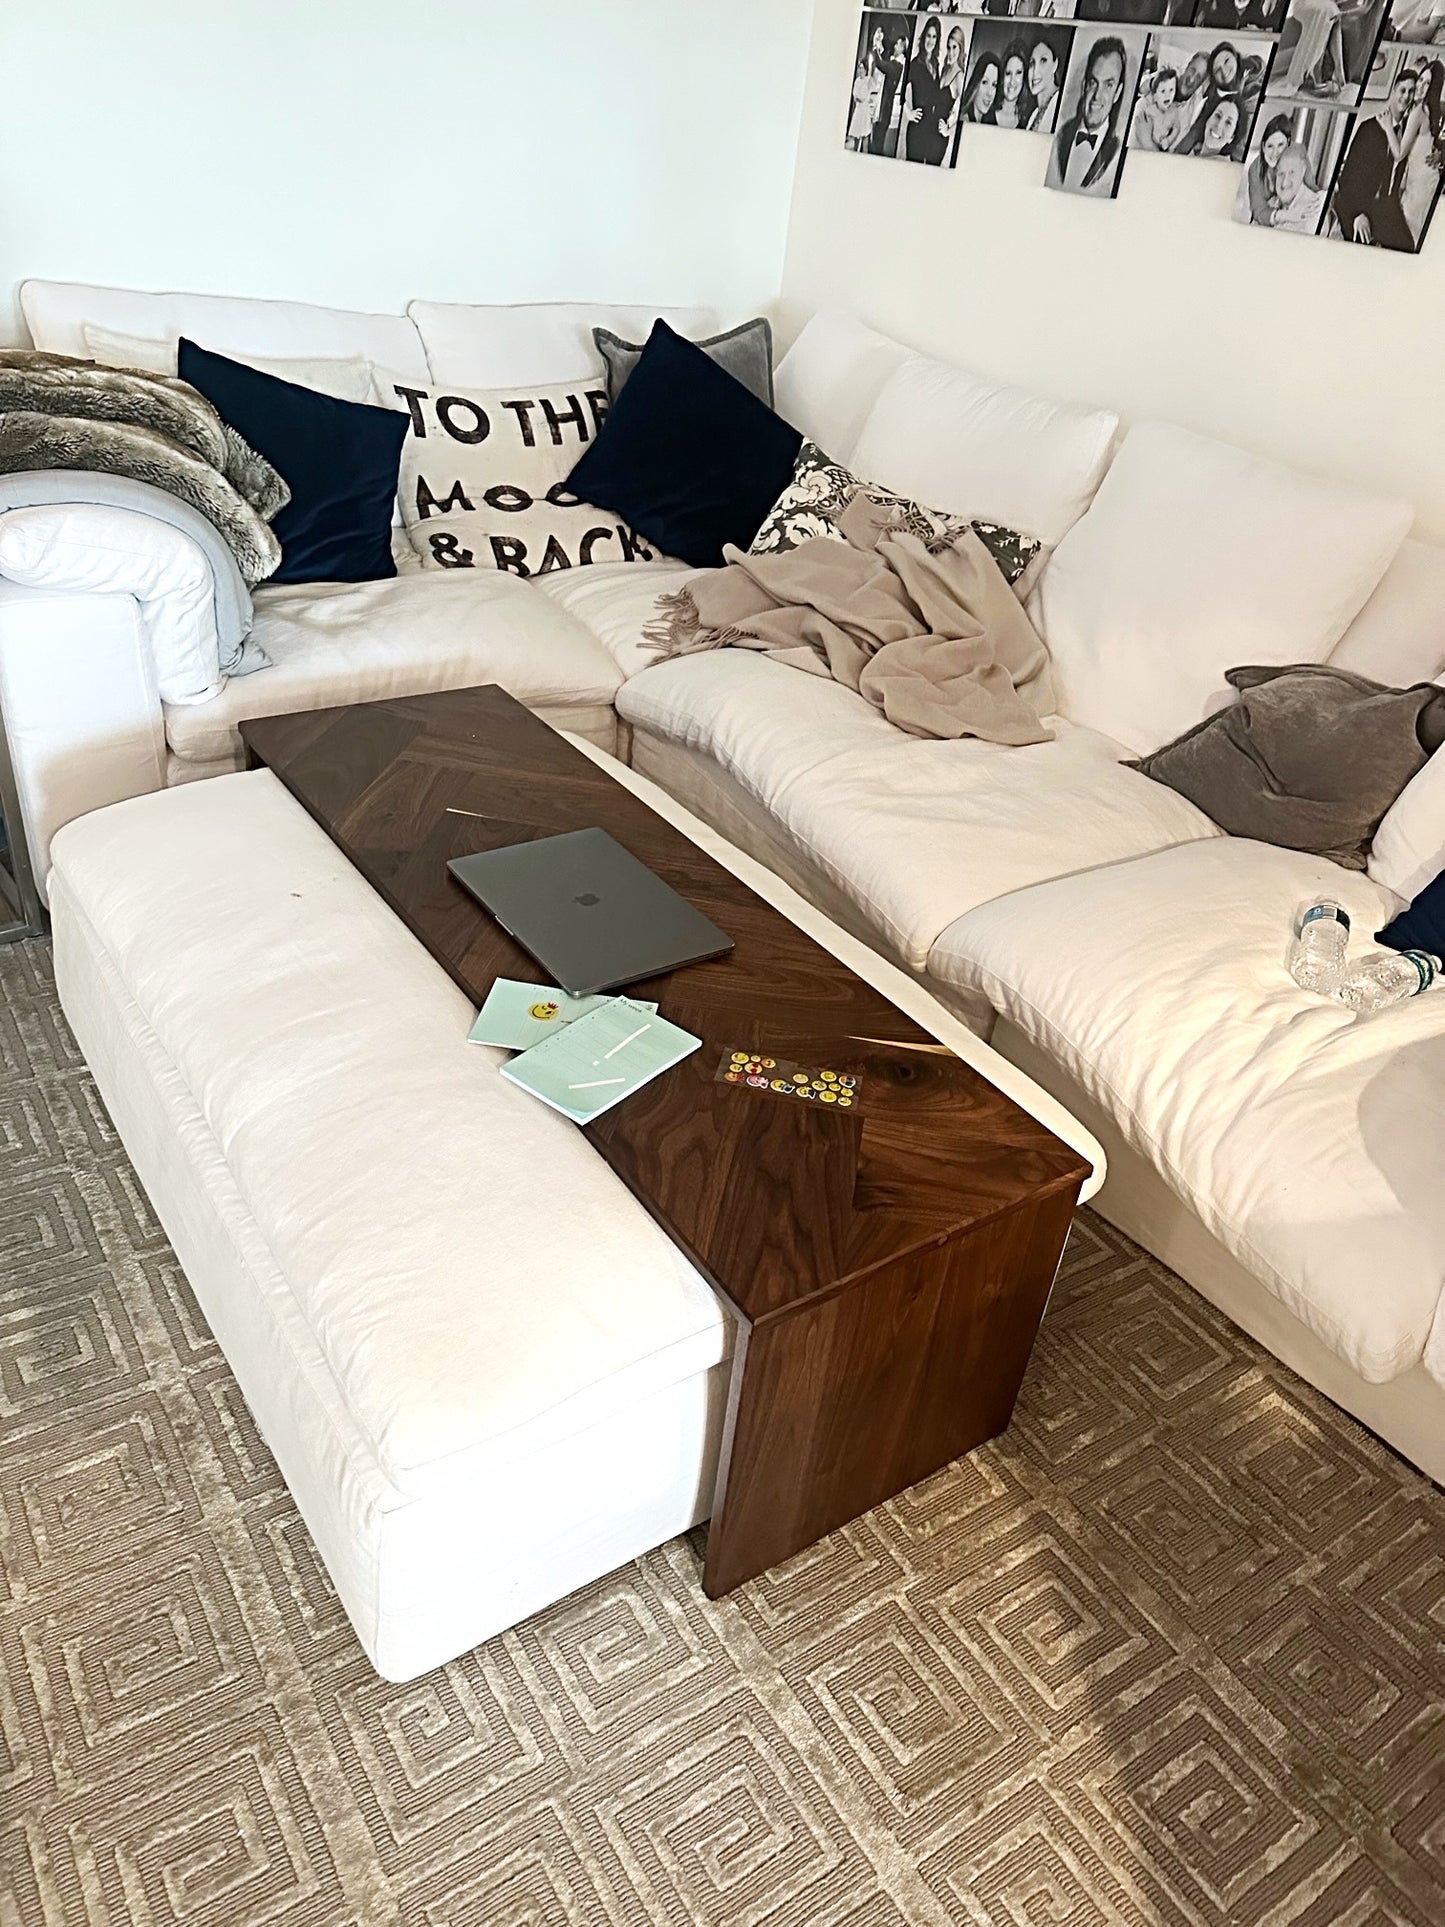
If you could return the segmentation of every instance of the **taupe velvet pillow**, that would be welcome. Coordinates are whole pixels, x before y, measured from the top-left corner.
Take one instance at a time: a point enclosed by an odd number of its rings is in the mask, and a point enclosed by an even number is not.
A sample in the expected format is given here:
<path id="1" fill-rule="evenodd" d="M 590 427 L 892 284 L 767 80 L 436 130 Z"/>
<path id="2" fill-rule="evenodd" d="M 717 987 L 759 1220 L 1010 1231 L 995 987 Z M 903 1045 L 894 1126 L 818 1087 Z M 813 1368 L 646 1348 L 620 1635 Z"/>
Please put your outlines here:
<path id="1" fill-rule="evenodd" d="M 1376 828 L 1405 786 L 1445 738 L 1445 691 L 1430 682 L 1396 690 L 1326 664 L 1240 668 L 1229 671 L 1226 680 L 1240 692 L 1239 700 L 1149 756 L 1128 765 L 1184 795 L 1229 834 L 1321 855 L 1352 869 L 1363 869 Z"/>
<path id="2" fill-rule="evenodd" d="M 772 330 L 767 318 L 759 317 L 734 329 L 694 344 L 771 408 L 774 402 Z M 593 329 L 593 340 L 604 362 L 609 403 L 614 402 L 639 361 L 645 344 L 629 343 L 604 328 Z"/>

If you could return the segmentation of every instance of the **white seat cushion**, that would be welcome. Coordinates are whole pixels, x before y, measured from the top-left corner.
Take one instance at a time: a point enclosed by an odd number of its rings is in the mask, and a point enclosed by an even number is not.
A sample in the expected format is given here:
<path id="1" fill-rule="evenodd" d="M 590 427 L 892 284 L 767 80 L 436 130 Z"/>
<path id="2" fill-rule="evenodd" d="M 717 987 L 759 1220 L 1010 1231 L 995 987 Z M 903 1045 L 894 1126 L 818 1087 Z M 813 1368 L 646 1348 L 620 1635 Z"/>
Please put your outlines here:
<path id="1" fill-rule="evenodd" d="M 710 755 L 775 817 L 780 828 L 848 895 L 899 956 L 921 969 L 938 935 L 965 909 L 1034 882 L 1220 832 L 1192 803 L 1118 763 L 1124 751 L 1100 735 L 1059 722 L 1056 741 L 1015 749 L 968 739 L 950 743 L 905 735 L 850 689 L 747 651 L 723 650 L 657 665 L 632 678 L 619 693 L 618 710 L 628 721 Z"/>
<path id="2" fill-rule="evenodd" d="M 865 480 L 881 483 L 932 507 L 966 517 L 982 516 L 1056 545 L 1088 507 L 1107 466 L 1119 422 L 1114 414 L 1050 400 L 925 356 L 911 353 L 887 379 L 864 423 L 849 465 Z"/>
<path id="3" fill-rule="evenodd" d="M 571 1435 L 725 1356 L 730 1325 L 709 1288 L 576 1129 L 495 1073 L 504 1055 L 466 1042 L 474 1009 L 275 778 L 263 770 L 150 795 L 70 824 L 55 843 L 57 873 L 204 1119 L 349 1415 L 394 1493 L 415 1495 L 439 1480 L 506 1478 L 509 1460 Z"/>
<path id="4" fill-rule="evenodd" d="M 697 572 L 687 563 L 647 565 L 599 563 L 587 567 L 555 571 L 533 578 L 535 588 L 585 625 L 607 650 L 624 678 L 655 662 L 659 647 L 643 638 L 643 629 L 658 619 L 658 597 L 676 592 Z"/>
<path id="5" fill-rule="evenodd" d="M 603 362 L 592 338 L 593 327 L 605 328 L 629 340 L 644 340 L 659 316 L 681 333 L 694 338 L 718 332 L 717 311 L 707 308 L 564 303 L 501 305 L 444 303 L 416 300 L 407 309 L 423 341 L 434 381 L 488 388 L 570 381 L 603 375 Z"/>
<path id="6" fill-rule="evenodd" d="M 1052 656 L 1060 710 L 1075 721 L 1110 733 L 1138 755 L 1147 755 L 1200 722 L 1230 696 L 1224 673 L 1234 666 L 1323 662 L 1382 579 L 1410 529 L 1410 505 L 1307 476 L 1163 422 L 1144 422 L 1130 430 L 1088 513 L 1062 542 L 1041 575 L 1030 610 Z"/>
<path id="7" fill-rule="evenodd" d="M 496 682 L 536 710 L 560 709 L 574 728 L 581 710 L 607 709 L 620 677 L 606 650 L 589 631 L 520 578 L 483 571 L 401 575 L 394 579 L 353 585 L 318 584 L 257 591 L 254 637 L 272 659 L 273 667 L 227 683 L 215 701 L 166 711 L 167 740 L 178 758 L 206 762 L 239 754 L 238 722 L 251 717 Z"/>
<path id="8" fill-rule="evenodd" d="M 20 287 L 21 306 L 36 348 L 84 358 L 90 353 L 83 332 L 87 322 L 115 333 L 169 340 L 182 334 L 219 353 L 244 359 L 248 354 L 281 359 L 359 357 L 410 380 L 427 381 L 427 359 L 414 323 L 404 315 L 384 315 L 294 302 L 174 292 L 155 292 L 29 279 Z"/>
<path id="9" fill-rule="evenodd" d="M 1445 994 L 1427 994 L 1369 1020 L 1295 987 L 1284 966 L 1291 925 L 1302 904 L 1329 894 L 1352 915 L 1355 947 L 1367 951 L 1393 900 L 1369 879 L 1313 857 L 1243 840 L 1218 838 L 1042 886 L 975 909 L 944 933 L 929 959 L 930 974 L 953 986 L 980 992 L 1112 1116 L 1216 1237 L 1334 1352 L 1370 1382 L 1385 1382 L 1419 1361 L 1445 1282 L 1445 1185 L 1440 1182 L 1440 1147 L 1445 1141 Z"/>

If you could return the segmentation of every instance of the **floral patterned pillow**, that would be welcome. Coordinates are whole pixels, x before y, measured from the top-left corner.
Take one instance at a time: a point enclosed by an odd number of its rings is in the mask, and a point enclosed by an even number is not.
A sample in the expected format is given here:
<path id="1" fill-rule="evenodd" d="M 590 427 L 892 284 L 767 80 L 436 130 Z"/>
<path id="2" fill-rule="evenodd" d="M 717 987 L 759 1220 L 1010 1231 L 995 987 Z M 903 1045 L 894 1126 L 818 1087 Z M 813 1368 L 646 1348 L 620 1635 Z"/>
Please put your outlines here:
<path id="1" fill-rule="evenodd" d="M 894 510 L 893 525 L 918 537 L 933 554 L 950 547 L 972 528 L 988 548 L 1011 586 L 1018 582 L 1043 545 L 1036 539 L 990 522 L 962 518 L 926 508 L 894 492 L 862 481 L 808 440 L 803 441 L 791 481 L 765 519 L 751 547 L 751 555 L 785 554 L 813 536 L 842 540 L 835 522 L 860 490 L 876 505 Z"/>

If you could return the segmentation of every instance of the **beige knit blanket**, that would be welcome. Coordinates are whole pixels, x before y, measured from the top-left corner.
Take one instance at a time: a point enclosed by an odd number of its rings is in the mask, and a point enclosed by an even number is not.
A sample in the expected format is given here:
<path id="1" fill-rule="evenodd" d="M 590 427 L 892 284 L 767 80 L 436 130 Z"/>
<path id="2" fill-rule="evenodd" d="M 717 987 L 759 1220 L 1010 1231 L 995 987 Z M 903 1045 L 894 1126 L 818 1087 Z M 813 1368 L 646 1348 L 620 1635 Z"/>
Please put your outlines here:
<path id="1" fill-rule="evenodd" d="M 843 540 L 815 536 L 785 554 L 751 556 L 729 546 L 724 567 L 695 575 L 683 591 L 659 599 L 659 620 L 643 633 L 668 657 L 729 646 L 758 649 L 777 661 L 842 683 L 858 692 L 897 726 L 912 735 L 948 739 L 971 736 L 1010 746 L 1053 739 L 1042 719 L 1054 706 L 1047 650 L 985 544 L 971 531 L 939 553 L 931 553 L 917 537 L 880 524 L 879 511 L 860 495 L 836 521 Z"/>

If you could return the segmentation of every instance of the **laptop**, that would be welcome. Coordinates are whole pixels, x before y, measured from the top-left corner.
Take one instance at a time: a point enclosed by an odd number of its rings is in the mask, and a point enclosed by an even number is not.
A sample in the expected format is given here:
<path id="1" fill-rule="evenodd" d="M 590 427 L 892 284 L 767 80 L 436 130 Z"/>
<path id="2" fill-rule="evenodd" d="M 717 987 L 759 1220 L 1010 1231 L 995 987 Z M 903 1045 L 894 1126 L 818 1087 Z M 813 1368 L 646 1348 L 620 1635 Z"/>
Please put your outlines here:
<path id="1" fill-rule="evenodd" d="M 576 996 L 606 991 L 732 950 L 732 940 L 601 828 L 587 828 L 450 860 L 447 869 L 546 970 L 558 986 Z"/>

